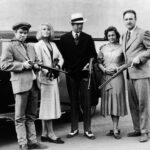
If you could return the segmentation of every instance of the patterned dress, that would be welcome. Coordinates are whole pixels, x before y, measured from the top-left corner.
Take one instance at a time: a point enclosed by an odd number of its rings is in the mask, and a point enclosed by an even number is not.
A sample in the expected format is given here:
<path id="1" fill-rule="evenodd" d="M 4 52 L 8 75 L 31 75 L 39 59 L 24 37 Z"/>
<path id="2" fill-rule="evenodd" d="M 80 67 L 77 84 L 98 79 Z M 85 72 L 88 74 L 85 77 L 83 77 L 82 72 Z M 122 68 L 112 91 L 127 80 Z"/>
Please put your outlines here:
<path id="1" fill-rule="evenodd" d="M 101 114 L 104 116 L 112 115 L 117 116 L 123 116 L 127 115 L 126 97 L 125 94 L 125 83 L 123 73 L 120 74 L 104 87 L 103 87 L 101 96 Z M 123 61 L 123 53 L 120 45 L 119 44 L 115 45 L 110 44 L 106 44 L 101 47 L 99 53 L 99 58 L 106 69 L 116 68 L 122 65 Z M 103 74 L 103 82 L 107 80 L 111 77 L 111 75 Z"/>

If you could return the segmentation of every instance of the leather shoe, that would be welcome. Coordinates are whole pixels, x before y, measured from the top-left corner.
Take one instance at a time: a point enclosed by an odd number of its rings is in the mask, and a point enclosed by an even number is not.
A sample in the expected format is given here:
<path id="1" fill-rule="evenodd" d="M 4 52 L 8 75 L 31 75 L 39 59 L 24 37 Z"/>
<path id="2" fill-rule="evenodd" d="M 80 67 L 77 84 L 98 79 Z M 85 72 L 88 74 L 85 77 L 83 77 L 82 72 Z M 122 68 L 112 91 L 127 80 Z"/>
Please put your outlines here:
<path id="1" fill-rule="evenodd" d="M 67 136 L 67 138 L 71 138 L 77 135 L 78 135 L 79 131 L 80 130 L 73 130 L 75 131 L 71 131 Z"/>
<path id="2" fill-rule="evenodd" d="M 41 137 L 41 142 L 47 142 L 48 141 L 48 137 L 42 136 Z"/>
<path id="3" fill-rule="evenodd" d="M 19 149 L 22 150 L 28 150 L 28 148 L 27 144 L 23 144 L 25 145 L 19 145 Z"/>
<path id="4" fill-rule="evenodd" d="M 148 140 L 148 134 L 147 133 L 143 133 L 142 135 L 141 133 L 141 136 L 139 140 L 141 142 L 147 142 Z"/>
<path id="5" fill-rule="evenodd" d="M 41 141 L 44 142 L 49 142 L 62 144 L 65 142 L 60 138 L 56 138 L 55 140 L 49 137 L 41 136 Z"/>
<path id="6" fill-rule="evenodd" d="M 64 144 L 64 141 L 60 138 L 53 139 L 49 137 L 47 137 L 47 141 L 53 143 L 60 144 Z"/>
<path id="7" fill-rule="evenodd" d="M 113 136 L 114 135 L 114 131 L 112 130 L 110 130 L 107 134 L 106 132 L 106 136 Z M 118 131 L 119 135 L 121 132 L 119 129 Z"/>
<path id="8" fill-rule="evenodd" d="M 134 137 L 141 136 L 141 133 L 139 131 L 136 131 L 128 133 L 128 135 L 126 136 L 130 137 Z"/>
<path id="9" fill-rule="evenodd" d="M 49 148 L 47 146 L 37 142 L 38 143 L 28 144 L 28 148 L 31 149 L 44 149 Z"/>
<path id="10" fill-rule="evenodd" d="M 118 131 L 118 133 L 114 133 L 114 138 L 117 139 L 121 139 L 121 135 Z"/>
<path id="11" fill-rule="evenodd" d="M 89 139 L 94 140 L 95 138 L 94 134 L 90 131 L 86 131 L 85 133 L 84 131 L 84 135 Z"/>

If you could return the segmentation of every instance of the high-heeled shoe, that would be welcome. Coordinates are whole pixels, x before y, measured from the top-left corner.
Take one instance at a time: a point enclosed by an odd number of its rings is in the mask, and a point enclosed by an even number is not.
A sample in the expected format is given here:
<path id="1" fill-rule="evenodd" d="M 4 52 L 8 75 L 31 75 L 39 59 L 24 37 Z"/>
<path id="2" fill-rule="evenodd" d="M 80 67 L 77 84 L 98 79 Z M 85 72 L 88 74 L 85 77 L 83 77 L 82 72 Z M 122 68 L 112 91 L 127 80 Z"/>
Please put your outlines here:
<path id="1" fill-rule="evenodd" d="M 115 139 L 121 139 L 121 135 L 120 132 L 116 132 L 118 133 L 114 133 L 114 135 L 113 135 Z"/>
<path id="2" fill-rule="evenodd" d="M 48 142 L 59 144 L 63 144 L 64 142 L 61 138 L 51 139 L 49 136 L 48 138 Z"/>
<path id="3" fill-rule="evenodd" d="M 106 132 L 106 136 L 113 136 L 114 135 L 114 131 L 112 130 L 110 130 L 107 134 Z M 118 131 L 120 135 L 121 130 L 120 132 L 120 129 Z"/>
<path id="4" fill-rule="evenodd" d="M 41 136 L 41 141 L 44 142 L 49 142 L 59 144 L 63 144 L 64 142 L 61 138 L 51 139 L 53 138 Z"/>

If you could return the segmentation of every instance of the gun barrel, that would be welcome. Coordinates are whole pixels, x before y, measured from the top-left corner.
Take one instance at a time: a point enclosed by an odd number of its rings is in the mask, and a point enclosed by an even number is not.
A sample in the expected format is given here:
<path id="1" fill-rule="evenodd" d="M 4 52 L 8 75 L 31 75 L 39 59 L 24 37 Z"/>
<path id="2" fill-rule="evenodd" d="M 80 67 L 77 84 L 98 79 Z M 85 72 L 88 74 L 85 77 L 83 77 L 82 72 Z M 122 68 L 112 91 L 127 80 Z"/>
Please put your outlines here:
<path id="1" fill-rule="evenodd" d="M 46 66 L 42 64 L 37 63 L 40 67 L 44 69 L 51 70 L 64 73 L 67 74 L 69 73 L 63 70 L 58 69 L 47 66 Z"/>
<path id="2" fill-rule="evenodd" d="M 88 90 L 90 90 L 91 83 L 92 73 L 92 67 L 94 58 L 91 58 L 89 64 L 89 75 L 88 86 Z"/>
<path id="3" fill-rule="evenodd" d="M 36 64 L 42 68 L 44 69 L 51 70 L 64 73 L 67 74 L 69 73 L 63 70 L 54 68 L 44 65 L 40 63 L 36 63 L 31 61 L 28 61 L 30 65 L 31 63 L 32 67 L 35 63 Z"/>

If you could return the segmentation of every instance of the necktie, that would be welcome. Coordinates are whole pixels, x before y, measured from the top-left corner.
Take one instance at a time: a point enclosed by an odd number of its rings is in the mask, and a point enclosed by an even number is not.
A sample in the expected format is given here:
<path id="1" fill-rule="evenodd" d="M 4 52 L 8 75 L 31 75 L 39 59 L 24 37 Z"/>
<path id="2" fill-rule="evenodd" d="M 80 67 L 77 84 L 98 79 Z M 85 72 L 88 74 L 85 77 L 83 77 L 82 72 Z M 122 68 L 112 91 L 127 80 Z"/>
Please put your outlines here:
<path id="1" fill-rule="evenodd" d="M 77 33 L 75 35 L 75 45 L 78 45 L 79 41 L 79 37 Z"/>
<path id="2" fill-rule="evenodd" d="M 129 30 L 127 33 L 127 43 L 129 41 L 131 36 L 131 32 Z"/>

